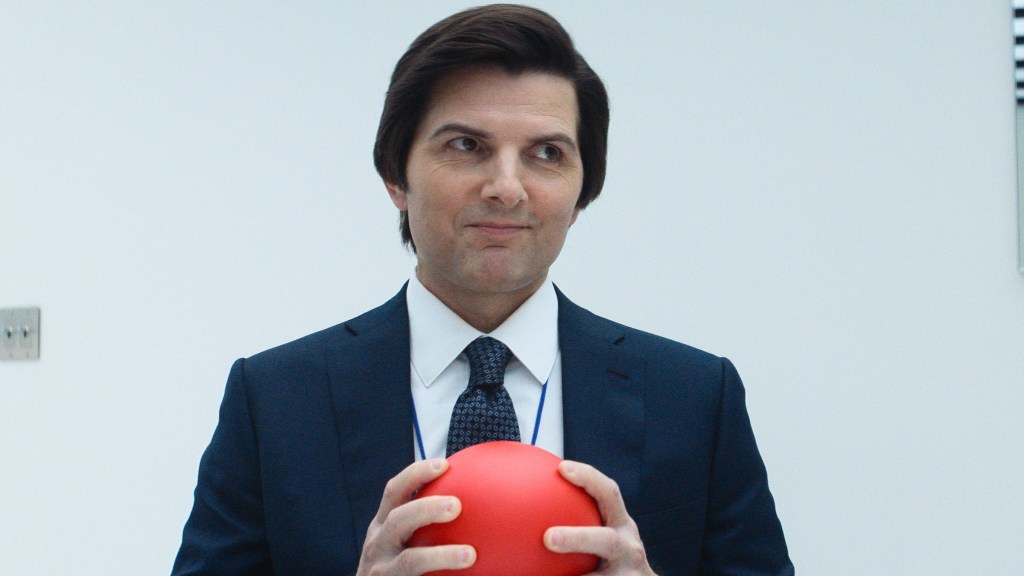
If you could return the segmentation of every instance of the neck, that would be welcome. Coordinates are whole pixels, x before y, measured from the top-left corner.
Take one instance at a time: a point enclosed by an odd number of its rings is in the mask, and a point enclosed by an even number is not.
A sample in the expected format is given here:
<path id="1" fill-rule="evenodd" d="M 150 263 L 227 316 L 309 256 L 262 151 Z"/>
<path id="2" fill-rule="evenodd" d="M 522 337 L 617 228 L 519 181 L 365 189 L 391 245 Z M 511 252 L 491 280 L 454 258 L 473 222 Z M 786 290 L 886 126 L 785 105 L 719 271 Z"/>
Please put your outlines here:
<path id="1" fill-rule="evenodd" d="M 491 333 L 496 329 L 510 316 L 514 313 L 525 300 L 529 298 L 529 294 L 515 300 L 486 298 L 482 301 L 467 306 L 464 301 L 456 301 L 450 302 L 442 299 L 440 300 L 467 323 L 484 333 Z"/>
<path id="2" fill-rule="evenodd" d="M 484 333 L 491 333 L 503 323 L 528 299 L 543 285 L 544 279 L 520 289 L 504 292 L 473 292 L 467 291 L 457 292 L 441 290 L 417 273 L 417 277 L 426 289 L 469 325 Z"/>

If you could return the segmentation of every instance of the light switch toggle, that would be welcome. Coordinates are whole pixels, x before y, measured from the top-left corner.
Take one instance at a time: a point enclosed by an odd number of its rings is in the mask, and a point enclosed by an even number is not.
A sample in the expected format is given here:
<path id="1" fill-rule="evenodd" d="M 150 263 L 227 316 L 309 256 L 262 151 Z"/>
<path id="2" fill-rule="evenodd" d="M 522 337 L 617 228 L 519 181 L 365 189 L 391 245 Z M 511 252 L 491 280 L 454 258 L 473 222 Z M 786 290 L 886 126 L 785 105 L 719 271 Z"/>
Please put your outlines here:
<path id="1" fill-rule="evenodd" d="M 27 308 L 8 308 L 0 309 L 0 360 L 8 361 L 19 360 L 34 360 L 39 358 L 40 336 L 40 308 L 35 307 Z"/>

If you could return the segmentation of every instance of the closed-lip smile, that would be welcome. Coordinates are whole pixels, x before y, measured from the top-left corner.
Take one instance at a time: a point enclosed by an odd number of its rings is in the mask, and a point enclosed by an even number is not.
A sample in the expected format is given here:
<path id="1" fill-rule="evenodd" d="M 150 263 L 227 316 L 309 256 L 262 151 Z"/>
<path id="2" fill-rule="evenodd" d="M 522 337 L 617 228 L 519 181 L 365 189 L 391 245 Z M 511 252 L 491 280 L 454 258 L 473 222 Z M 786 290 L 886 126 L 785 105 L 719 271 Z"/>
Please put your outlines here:
<path id="1" fill-rule="evenodd" d="M 510 235 L 527 228 L 527 225 L 512 222 L 492 221 L 483 221 L 470 224 L 469 227 L 474 228 L 486 233 L 497 235 Z"/>

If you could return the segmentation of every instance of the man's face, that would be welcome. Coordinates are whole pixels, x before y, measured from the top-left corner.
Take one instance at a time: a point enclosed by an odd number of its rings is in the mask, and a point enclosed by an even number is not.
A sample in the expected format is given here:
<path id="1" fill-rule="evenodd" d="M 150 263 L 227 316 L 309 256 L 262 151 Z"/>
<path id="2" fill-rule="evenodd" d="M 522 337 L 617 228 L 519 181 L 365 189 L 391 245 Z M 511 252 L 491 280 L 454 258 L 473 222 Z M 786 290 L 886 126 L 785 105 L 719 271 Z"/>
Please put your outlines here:
<path id="1" fill-rule="evenodd" d="M 387 183 L 393 203 L 407 214 L 418 260 L 417 275 L 422 283 L 445 303 L 487 294 L 514 293 L 527 296 L 538 288 L 562 248 L 567 232 L 577 215 L 575 205 L 582 189 L 583 171 L 577 138 L 577 101 L 571 81 L 551 74 L 528 72 L 512 77 L 499 68 L 486 67 L 459 71 L 442 78 L 433 91 L 431 104 L 414 137 L 407 164 L 408 190 Z"/>

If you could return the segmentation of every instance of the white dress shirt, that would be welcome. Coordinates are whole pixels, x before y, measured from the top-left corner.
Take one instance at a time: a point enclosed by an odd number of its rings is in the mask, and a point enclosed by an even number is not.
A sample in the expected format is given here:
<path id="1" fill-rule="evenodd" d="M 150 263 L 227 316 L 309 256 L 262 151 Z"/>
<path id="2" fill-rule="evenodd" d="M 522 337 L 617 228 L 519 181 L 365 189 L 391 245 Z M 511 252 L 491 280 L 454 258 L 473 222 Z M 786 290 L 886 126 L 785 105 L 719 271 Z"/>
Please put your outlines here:
<path id="1" fill-rule="evenodd" d="M 558 303 L 553 284 L 548 280 L 501 325 L 489 334 L 485 334 L 469 325 L 426 289 L 414 275 L 409 282 L 406 294 L 410 328 L 411 391 L 426 458 L 445 457 L 450 418 L 457 399 L 467 386 L 470 372 L 468 360 L 462 350 L 480 335 L 488 335 L 501 341 L 512 350 L 513 356 L 506 369 L 505 386 L 514 405 L 523 442 L 530 443 L 535 429 L 543 384 L 547 385 L 538 431 L 536 445 L 561 457 L 563 453 L 563 436 L 561 366 L 558 339 Z M 413 430 L 413 439 L 417 461 L 421 459 L 420 446 Z"/>

